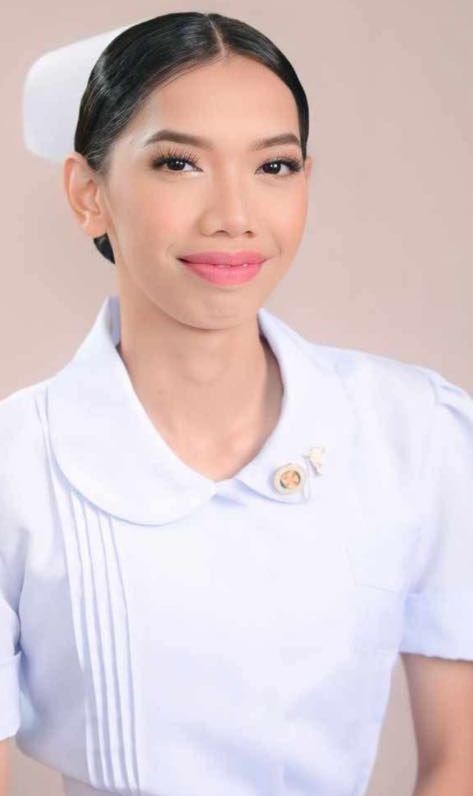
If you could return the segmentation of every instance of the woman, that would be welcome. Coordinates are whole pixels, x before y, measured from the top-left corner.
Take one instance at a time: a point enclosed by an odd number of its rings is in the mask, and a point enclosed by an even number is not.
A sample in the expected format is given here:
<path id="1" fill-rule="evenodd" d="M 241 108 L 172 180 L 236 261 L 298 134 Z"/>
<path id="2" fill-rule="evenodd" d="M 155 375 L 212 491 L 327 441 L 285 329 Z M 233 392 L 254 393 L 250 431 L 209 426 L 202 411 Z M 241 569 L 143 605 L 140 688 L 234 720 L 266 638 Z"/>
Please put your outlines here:
<path id="1" fill-rule="evenodd" d="M 73 151 L 64 162 L 64 189 L 78 223 L 116 269 L 118 293 L 106 298 L 93 326 L 70 362 L 50 378 L 9 395 L 0 405 L 2 562 L 1 738 L 13 737 L 23 752 L 61 772 L 68 796 L 115 793 L 161 796 L 362 795 L 371 772 L 397 654 L 408 657 L 420 751 L 419 776 L 444 754 L 441 700 L 429 711 L 424 703 L 434 673 L 437 695 L 446 694 L 455 675 L 457 706 L 464 711 L 472 677 L 473 537 L 469 517 L 473 454 L 473 399 L 462 389 L 431 369 L 364 352 L 311 343 L 262 306 L 292 264 L 304 228 L 312 160 L 307 154 L 308 110 L 304 90 L 286 57 L 263 35 L 245 23 L 214 13 L 184 12 L 161 15 L 126 29 L 106 47 L 93 69 L 80 106 Z M 463 741 L 471 729 L 471 716 L 460 725 Z"/>

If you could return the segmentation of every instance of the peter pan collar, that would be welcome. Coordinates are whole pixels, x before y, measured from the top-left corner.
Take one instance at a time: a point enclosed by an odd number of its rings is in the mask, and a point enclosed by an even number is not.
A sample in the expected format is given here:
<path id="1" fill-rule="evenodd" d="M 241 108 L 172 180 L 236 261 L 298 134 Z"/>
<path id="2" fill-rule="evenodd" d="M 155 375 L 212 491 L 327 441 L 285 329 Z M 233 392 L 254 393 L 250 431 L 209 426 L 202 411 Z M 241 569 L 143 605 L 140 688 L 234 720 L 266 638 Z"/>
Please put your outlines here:
<path id="1" fill-rule="evenodd" d="M 110 295 L 104 301 L 93 325 L 71 360 L 49 380 L 47 388 L 47 410 L 50 442 L 57 466 L 70 484 L 90 501 L 104 511 L 133 523 L 156 524 L 169 522 L 189 514 L 217 494 L 223 485 L 240 481 L 264 499 L 295 504 L 308 500 L 305 491 L 282 494 L 274 487 L 274 472 L 284 464 L 295 463 L 310 471 L 311 465 L 306 456 L 312 446 L 325 445 L 328 463 L 322 476 L 311 473 L 310 477 L 330 478 L 342 449 L 352 433 L 352 411 L 339 377 L 323 347 L 308 341 L 267 309 L 261 307 L 257 314 L 260 331 L 267 340 L 279 363 L 284 386 L 283 402 L 279 421 L 256 456 L 231 479 L 218 482 L 198 473 L 179 458 L 160 435 L 137 396 L 124 363 L 115 347 L 120 339 L 120 305 L 118 296 Z"/>

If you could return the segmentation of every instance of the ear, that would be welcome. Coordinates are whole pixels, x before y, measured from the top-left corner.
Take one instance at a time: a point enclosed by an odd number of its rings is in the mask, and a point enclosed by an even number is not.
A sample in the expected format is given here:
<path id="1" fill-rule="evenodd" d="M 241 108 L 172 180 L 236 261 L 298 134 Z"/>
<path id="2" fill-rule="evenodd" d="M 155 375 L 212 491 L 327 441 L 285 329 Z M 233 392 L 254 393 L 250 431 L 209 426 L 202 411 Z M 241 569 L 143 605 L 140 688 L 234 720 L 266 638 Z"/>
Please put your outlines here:
<path id="1" fill-rule="evenodd" d="M 101 198 L 101 187 L 99 179 L 96 173 L 88 164 L 86 160 L 81 154 L 73 151 L 65 159 L 63 165 L 63 184 L 66 195 L 72 210 L 79 224 L 90 237 L 94 238 L 104 234 L 107 230 L 105 209 L 102 205 Z"/>

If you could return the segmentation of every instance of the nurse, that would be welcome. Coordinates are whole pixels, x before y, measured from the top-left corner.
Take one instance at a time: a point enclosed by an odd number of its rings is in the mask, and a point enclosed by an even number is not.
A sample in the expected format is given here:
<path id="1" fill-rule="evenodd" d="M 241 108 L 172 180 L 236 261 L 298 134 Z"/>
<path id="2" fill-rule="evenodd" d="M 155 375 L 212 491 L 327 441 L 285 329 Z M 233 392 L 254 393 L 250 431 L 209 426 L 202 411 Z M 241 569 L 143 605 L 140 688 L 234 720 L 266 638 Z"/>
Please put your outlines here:
<path id="1" fill-rule="evenodd" d="M 63 161 L 64 191 L 77 222 L 115 269 L 118 292 L 106 298 L 90 331 L 67 365 L 49 378 L 15 392 L 0 402 L 0 595 L 0 747 L 5 769 L 10 737 L 27 754 L 61 772 L 67 796 L 117 793 L 147 796 L 362 796 L 370 779 L 396 657 L 402 653 L 409 682 L 419 754 L 418 794 L 467 794 L 473 790 L 473 540 L 471 492 L 473 485 L 473 400 L 466 391 L 431 369 L 364 352 L 325 346 L 308 340 L 262 306 L 292 265 L 305 226 L 312 159 L 307 150 L 309 116 L 306 95 L 289 61 L 269 39 L 246 23 L 215 13 L 183 12 L 163 15 L 48 55 L 30 73 L 25 96 L 26 141 L 34 153 Z M 71 147 L 63 120 L 80 85 L 80 106 Z"/>

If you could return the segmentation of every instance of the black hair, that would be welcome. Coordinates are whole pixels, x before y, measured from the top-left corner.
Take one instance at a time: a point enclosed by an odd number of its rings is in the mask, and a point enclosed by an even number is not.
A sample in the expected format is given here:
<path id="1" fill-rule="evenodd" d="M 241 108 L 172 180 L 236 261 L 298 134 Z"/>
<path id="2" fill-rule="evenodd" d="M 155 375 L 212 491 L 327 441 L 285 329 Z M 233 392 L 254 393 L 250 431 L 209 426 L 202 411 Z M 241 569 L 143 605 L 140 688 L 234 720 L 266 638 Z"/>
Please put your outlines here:
<path id="1" fill-rule="evenodd" d="M 103 176 L 107 175 L 113 143 L 153 90 L 166 81 L 199 65 L 219 60 L 233 53 L 253 59 L 271 69 L 290 89 L 297 105 L 302 155 L 305 161 L 309 126 L 309 111 L 306 95 L 294 69 L 288 59 L 269 38 L 245 22 L 216 13 L 186 12 L 173 12 L 151 18 L 131 26 L 116 36 L 103 51 L 91 71 L 86 88 L 81 99 L 74 139 L 74 149 L 85 157 L 88 165 Z M 94 238 L 94 245 L 104 257 L 114 263 L 114 257 L 108 234 Z"/>

